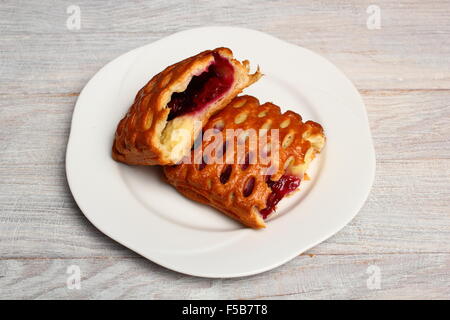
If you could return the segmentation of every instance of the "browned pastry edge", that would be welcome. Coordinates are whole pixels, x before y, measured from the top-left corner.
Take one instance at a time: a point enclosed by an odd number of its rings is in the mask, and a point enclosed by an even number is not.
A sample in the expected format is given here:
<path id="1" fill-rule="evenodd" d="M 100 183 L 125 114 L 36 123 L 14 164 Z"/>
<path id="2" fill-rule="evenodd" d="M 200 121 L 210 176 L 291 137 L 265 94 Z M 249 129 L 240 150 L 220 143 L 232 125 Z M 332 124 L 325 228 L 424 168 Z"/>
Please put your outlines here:
<path id="1" fill-rule="evenodd" d="M 164 172 L 168 181 L 181 193 L 192 200 L 209 205 L 216 208 L 230 217 L 252 228 L 262 228 L 266 226 L 259 212 L 266 207 L 266 202 L 271 190 L 266 181 L 266 177 L 262 173 L 269 166 L 261 163 L 251 164 L 244 169 L 242 165 L 237 163 L 237 157 L 232 164 L 209 164 L 204 165 L 185 163 L 173 166 L 164 166 Z M 258 129 L 269 124 L 271 129 L 279 129 L 279 138 L 280 144 L 278 169 L 271 175 L 271 181 L 277 181 L 284 173 L 303 177 L 310 162 L 323 147 L 325 139 L 322 127 L 313 121 L 302 122 L 301 116 L 294 112 L 288 111 L 282 114 L 279 107 L 271 103 L 260 105 L 258 100 L 251 96 L 242 96 L 236 98 L 224 109 L 212 117 L 204 127 L 204 131 L 217 127 L 217 123 L 223 126 L 221 133 L 224 142 L 226 129 Z M 231 176 L 225 184 L 220 181 L 220 176 L 224 169 L 231 165 L 232 167 Z M 244 196 L 244 190 L 248 180 L 253 177 L 255 182 L 252 192 L 249 196 Z M 245 121 L 236 124 L 236 118 L 246 115 Z M 201 147 L 203 151 L 211 143 L 211 141 L 204 141 Z M 248 145 L 245 146 L 246 153 L 251 152 Z M 192 150 L 191 159 L 193 159 L 196 151 Z"/>
<path id="2" fill-rule="evenodd" d="M 213 50 L 208 50 L 170 66 L 152 78 L 137 94 L 134 102 L 123 119 L 118 124 L 112 149 L 112 157 L 117 161 L 133 165 L 164 165 L 177 163 L 180 159 L 172 159 L 171 154 L 167 152 L 161 142 L 161 136 L 168 123 L 167 118 L 171 109 L 165 107 L 171 98 L 172 92 L 181 92 L 185 90 L 192 77 L 204 71 L 214 60 L 213 53 L 217 52 L 223 57 L 227 58 L 234 68 L 234 83 L 231 89 L 221 98 L 212 104 L 200 115 L 194 115 L 204 125 L 211 116 L 224 107 L 238 94 L 246 87 L 258 80 L 261 76 L 259 69 L 253 74 L 249 74 L 249 61 L 240 62 L 233 58 L 233 52 L 227 48 L 218 48 Z M 198 132 L 192 132 L 190 144 L 186 149 L 186 154 L 192 145 L 194 137 Z"/>

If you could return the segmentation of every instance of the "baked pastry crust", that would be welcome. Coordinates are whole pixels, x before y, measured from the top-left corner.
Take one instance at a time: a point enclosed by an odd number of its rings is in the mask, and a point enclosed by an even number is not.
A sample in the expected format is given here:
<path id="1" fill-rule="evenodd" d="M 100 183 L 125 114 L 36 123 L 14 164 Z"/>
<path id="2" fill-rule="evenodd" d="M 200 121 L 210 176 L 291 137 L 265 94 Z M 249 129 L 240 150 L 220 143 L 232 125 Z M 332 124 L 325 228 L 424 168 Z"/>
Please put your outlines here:
<path id="1" fill-rule="evenodd" d="M 234 59 L 232 51 L 227 48 L 217 48 L 217 49 L 205 51 L 168 67 L 163 71 L 152 78 L 137 94 L 134 102 L 123 119 L 119 123 L 115 135 L 112 151 L 112 156 L 115 160 L 132 165 L 164 165 L 178 163 L 182 157 L 188 153 L 197 134 L 212 115 L 223 108 L 246 87 L 258 80 L 261 76 L 259 69 L 253 74 L 249 74 L 249 62 L 245 60 L 242 63 Z M 227 92 L 217 100 L 207 106 L 203 111 L 184 115 L 168 121 L 168 117 L 171 109 L 167 106 L 171 99 L 173 93 L 185 91 L 193 77 L 199 75 L 208 70 L 209 66 L 213 64 L 216 54 L 225 59 L 233 66 L 233 82 Z M 201 126 L 197 129 L 193 124 L 195 120 L 201 121 Z M 184 130 L 182 135 L 175 133 L 179 129 Z"/>
<path id="2" fill-rule="evenodd" d="M 260 212 L 267 207 L 268 199 L 272 192 L 269 183 L 273 183 L 286 175 L 303 178 L 309 165 L 316 153 L 320 152 L 326 142 L 322 126 L 312 121 L 303 122 L 301 116 L 291 110 L 282 114 L 279 107 L 271 103 L 265 103 L 261 106 L 257 99 L 251 96 L 242 96 L 236 98 L 224 109 L 209 119 L 204 128 L 204 132 L 212 128 L 222 137 L 216 141 L 228 141 L 223 144 L 223 152 L 227 160 L 220 163 L 211 163 L 207 159 L 200 164 L 192 159 L 206 156 L 202 153 L 217 139 L 206 140 L 206 135 L 201 145 L 191 151 L 190 160 L 177 165 L 164 167 L 164 172 L 168 182 L 184 195 L 192 200 L 212 206 L 229 216 L 252 228 L 262 228 L 266 226 L 263 217 Z M 259 160 L 255 161 L 249 161 L 255 154 L 260 154 L 262 148 L 274 145 L 269 141 L 275 141 L 274 133 L 270 130 L 265 130 L 269 144 L 258 146 L 258 151 L 253 150 L 249 143 L 245 143 L 247 129 L 278 129 L 277 150 L 278 154 L 270 164 Z M 227 129 L 241 130 L 234 141 L 230 142 Z M 244 141 L 246 159 L 242 162 L 242 155 L 238 151 L 238 145 Z M 232 153 L 230 145 L 234 148 Z M 203 150 L 201 155 L 198 150 Z"/>

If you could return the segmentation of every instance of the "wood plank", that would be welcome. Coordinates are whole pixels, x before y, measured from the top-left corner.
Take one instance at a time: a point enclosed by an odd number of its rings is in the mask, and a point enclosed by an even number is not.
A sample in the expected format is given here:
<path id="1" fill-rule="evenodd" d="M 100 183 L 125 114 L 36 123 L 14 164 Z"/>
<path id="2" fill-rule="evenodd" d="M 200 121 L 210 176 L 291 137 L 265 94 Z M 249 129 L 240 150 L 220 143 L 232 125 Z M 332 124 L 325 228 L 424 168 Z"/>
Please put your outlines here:
<path id="1" fill-rule="evenodd" d="M 302 299 L 325 298 L 337 299 L 450 298 L 450 184 L 450 25 L 448 21 L 450 2 L 441 0 L 421 1 L 416 0 L 363 2 L 351 0 L 344 3 L 328 0 L 313 3 L 285 0 L 244 1 L 240 0 L 190 1 L 110 2 L 79 0 L 75 4 L 81 7 L 81 30 L 71 32 L 66 26 L 68 4 L 53 0 L 38 3 L 30 0 L 3 0 L 0 9 L 0 299 L 15 298 L 67 298 L 266 299 Z M 73 107 L 80 91 L 97 70 L 120 54 L 178 31 L 206 25 L 234 25 L 260 30 L 323 55 L 344 71 L 360 90 L 367 106 L 377 157 L 377 173 L 371 195 L 357 217 L 339 233 L 290 262 L 276 269 L 256 276 L 234 279 L 204 279 L 190 277 L 167 270 L 141 257 L 106 237 L 87 221 L 72 198 L 65 178 L 64 159 Z M 67 290 L 67 268 L 70 264 L 79 266 L 82 273 L 82 290 Z M 374 3 L 381 8 L 381 30 L 370 30 L 366 27 L 367 7 Z M 372 290 L 367 287 L 367 268 L 370 264 L 379 267 L 381 274 L 380 290 Z"/>
<path id="2" fill-rule="evenodd" d="M 436 159 L 450 159 L 450 143 L 449 139 L 450 129 L 450 91 L 446 90 L 427 91 L 419 90 L 362 90 L 361 92 L 367 108 L 372 134 L 375 145 L 377 159 L 384 160 L 393 159 L 397 160 Z"/>
<path id="3" fill-rule="evenodd" d="M 448 218 L 450 211 L 450 190 L 449 186 L 450 176 L 450 161 L 446 160 L 388 161 L 377 161 L 377 169 L 375 182 L 368 200 L 358 215 L 353 219 L 351 223 L 334 236 L 316 247 L 311 249 L 309 253 L 357 253 L 428 252 L 450 252 L 450 246 L 444 243 L 446 239 L 450 239 L 450 222 Z"/>
<path id="4" fill-rule="evenodd" d="M 377 171 L 375 183 L 370 197 L 358 216 L 346 227 L 332 238 L 312 249 L 310 253 L 344 254 L 349 253 L 450 252 L 450 243 L 442 240 L 450 237 L 449 205 L 450 191 L 448 182 L 450 177 L 450 165 L 448 133 L 449 121 L 448 103 L 450 96 L 450 91 L 421 92 L 423 91 L 377 92 L 368 91 L 363 95 L 368 106 L 377 155 Z M 32 95 L 28 96 L 5 96 L 0 101 L 0 210 L 0 257 L 89 257 L 96 256 L 135 257 L 135 254 L 112 241 L 94 228 L 84 217 L 74 202 L 67 185 L 64 168 L 64 158 L 72 111 L 76 96 L 68 95 Z"/>
<path id="5" fill-rule="evenodd" d="M 104 3 L 82 0 L 77 2 L 81 9 L 81 29 L 77 31 L 67 30 L 66 25 L 68 4 L 55 1 L 35 2 L 6 0 L 2 2 L 0 10 L 0 30 L 2 37 L 0 80 L 2 84 L 0 94 L 61 93 L 79 92 L 90 77 L 105 64 L 122 53 L 134 48 L 154 41 L 175 32 L 204 25 L 233 25 L 257 29 L 310 49 L 324 56 L 341 68 L 360 89 L 450 89 L 450 26 L 447 14 L 450 10 L 450 1 L 432 1 L 420 2 L 412 0 L 399 2 L 384 0 L 376 2 L 381 10 L 381 30 L 369 30 L 366 26 L 368 4 L 355 0 L 345 2 L 323 1 L 319 3 L 301 3 L 295 0 L 257 2 L 236 0 L 207 2 L 198 1 L 182 2 L 152 1 L 150 5 L 143 2 L 131 3 L 125 1 Z"/>
<path id="6" fill-rule="evenodd" d="M 233 279 L 213 279 L 195 278 L 169 271 L 141 258 L 119 259 L 42 259 L 24 260 L 20 259 L 0 260 L 0 299 L 16 298 L 41 299 L 235 299 L 391 299 L 399 298 L 408 299 L 450 299 L 450 275 L 448 267 L 450 263 L 450 254 L 404 254 L 374 255 L 333 255 L 301 256 L 274 270 L 255 276 Z M 79 266 L 81 274 L 81 290 L 67 288 L 67 268 L 72 265 Z M 367 281 L 374 273 L 368 273 L 368 266 L 375 266 L 380 272 L 380 284 L 379 289 L 372 285 L 368 286 Z"/>

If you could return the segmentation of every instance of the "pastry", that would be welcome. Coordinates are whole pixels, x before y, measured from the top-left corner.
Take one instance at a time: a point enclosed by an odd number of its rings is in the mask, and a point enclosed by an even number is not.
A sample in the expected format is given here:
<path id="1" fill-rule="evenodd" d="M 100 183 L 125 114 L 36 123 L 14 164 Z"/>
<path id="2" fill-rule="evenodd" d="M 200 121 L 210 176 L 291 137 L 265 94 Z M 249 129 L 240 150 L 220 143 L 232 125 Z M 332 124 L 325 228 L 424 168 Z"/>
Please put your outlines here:
<path id="1" fill-rule="evenodd" d="M 168 182 L 180 192 L 189 198 L 216 208 L 231 217 L 252 228 L 262 228 L 266 226 L 264 220 L 273 213 L 278 202 L 287 194 L 297 189 L 316 153 L 320 152 L 326 142 L 322 126 L 312 121 L 303 122 L 301 116 L 291 110 L 281 114 L 279 107 L 271 103 L 260 104 L 258 100 L 251 96 L 242 96 L 236 98 L 225 108 L 209 119 L 203 130 L 203 143 L 196 143 L 190 155 L 186 156 L 180 164 L 164 167 L 164 172 Z M 254 135 L 259 140 L 255 143 Z"/>
<path id="2" fill-rule="evenodd" d="M 116 160 L 127 164 L 138 165 L 164 165 L 178 163 L 189 151 L 196 135 L 200 132 L 202 127 L 212 115 L 223 108 L 245 88 L 258 80 L 261 76 L 259 69 L 253 74 L 249 74 L 249 61 L 240 62 L 234 59 L 231 50 L 227 48 L 217 48 L 217 49 L 205 51 L 168 67 L 163 71 L 155 76 L 138 92 L 132 105 L 125 116 L 118 125 L 112 150 L 112 157 Z"/>

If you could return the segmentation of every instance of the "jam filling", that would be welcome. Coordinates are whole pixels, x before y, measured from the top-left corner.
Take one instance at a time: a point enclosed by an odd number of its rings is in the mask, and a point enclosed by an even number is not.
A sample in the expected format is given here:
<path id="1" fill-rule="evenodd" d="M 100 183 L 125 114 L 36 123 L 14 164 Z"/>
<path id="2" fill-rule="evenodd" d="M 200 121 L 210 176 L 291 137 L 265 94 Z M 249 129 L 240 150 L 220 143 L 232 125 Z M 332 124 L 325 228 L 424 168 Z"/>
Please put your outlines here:
<path id="1" fill-rule="evenodd" d="M 299 177 L 291 175 L 284 175 L 277 181 L 272 181 L 268 175 L 266 181 L 266 182 L 271 189 L 272 189 L 272 193 L 268 197 L 266 203 L 266 208 L 260 211 L 263 218 L 266 219 L 268 215 L 274 211 L 276 206 L 284 196 L 291 192 L 295 190 L 299 187 L 301 180 Z"/>
<path id="2" fill-rule="evenodd" d="M 172 94 L 171 99 L 167 106 L 171 109 L 168 118 L 169 121 L 179 116 L 203 110 L 206 106 L 222 97 L 231 87 L 234 80 L 234 68 L 228 60 L 217 53 L 213 53 L 214 58 L 214 62 L 210 65 L 206 71 L 197 76 L 193 76 L 185 91 L 183 92 L 176 92 Z"/>

